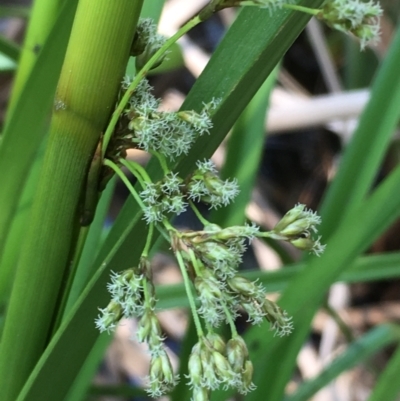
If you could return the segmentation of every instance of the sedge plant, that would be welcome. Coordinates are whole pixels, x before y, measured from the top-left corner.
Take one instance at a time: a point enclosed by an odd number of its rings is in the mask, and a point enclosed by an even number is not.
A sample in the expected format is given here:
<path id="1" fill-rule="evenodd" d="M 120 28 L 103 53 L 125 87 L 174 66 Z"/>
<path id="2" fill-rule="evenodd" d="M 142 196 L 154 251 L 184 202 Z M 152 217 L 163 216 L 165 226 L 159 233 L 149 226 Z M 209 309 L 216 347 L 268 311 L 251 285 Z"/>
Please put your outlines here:
<path id="1" fill-rule="evenodd" d="M 40 384 L 52 358 L 68 336 L 77 316 L 90 304 L 92 315 L 94 303 L 102 309 L 94 324 L 101 331 L 111 332 L 124 316 L 139 319 L 138 340 L 147 343 L 151 357 L 148 385 L 148 393 L 155 398 L 168 393 L 176 387 L 179 379 L 173 370 L 164 345 L 162 331 L 156 315 L 157 301 L 150 265 L 149 254 L 157 232 L 170 243 L 183 277 L 186 294 L 195 325 L 197 339 L 189 355 L 187 379 L 194 400 L 208 400 L 212 391 L 222 388 L 246 394 L 255 388 L 253 381 L 254 366 L 245 341 L 235 327 L 235 318 L 244 312 L 252 324 L 259 325 L 266 319 L 277 336 L 288 336 L 296 327 L 288 313 L 267 297 L 264 286 L 239 275 L 238 268 L 247 245 L 253 238 L 266 238 L 288 242 L 319 257 L 325 249 L 316 230 L 322 218 L 301 204 L 294 206 L 271 231 L 263 232 L 254 224 L 220 227 L 201 215 L 195 203 L 202 202 L 215 209 L 232 203 L 239 190 L 236 179 L 221 180 L 213 164 L 200 153 L 192 163 L 192 170 L 184 174 L 177 168 L 181 160 L 189 159 L 195 143 L 210 135 L 220 111 L 228 99 L 215 97 L 201 99 L 196 110 L 189 108 L 172 113 L 158 111 L 159 100 L 154 97 L 145 76 L 167 56 L 169 47 L 188 31 L 221 9 L 239 6 L 264 8 L 272 15 L 276 13 L 305 13 L 304 22 L 313 14 L 336 29 L 348 32 L 359 38 L 362 48 L 378 39 L 381 7 L 373 2 L 343 1 L 313 2 L 312 6 L 260 0 L 248 1 L 213 0 L 171 38 L 164 40 L 148 19 L 138 22 L 142 1 L 125 1 L 117 6 L 105 1 L 81 0 L 78 5 L 54 101 L 50 131 L 40 180 L 32 209 L 31 227 L 22 247 L 0 346 L 0 383 L 5 401 L 35 399 L 33 395 L 54 394 L 55 390 L 43 389 Z M 135 267 L 117 266 L 117 250 L 99 252 L 103 261 L 69 315 L 63 317 L 89 224 L 93 221 L 99 196 L 115 173 L 126 184 L 137 207 L 137 221 L 141 219 L 147 233 L 142 245 L 137 245 Z M 194 211 L 204 228 L 197 231 L 179 231 L 170 222 L 170 218 L 189 209 Z M 154 159 L 148 171 L 136 163 L 125 160 L 128 148 L 139 148 L 151 154 Z M 104 306 L 92 294 L 93 288 L 100 288 L 111 266 L 114 271 L 107 286 L 111 300 Z M 137 75 L 123 78 L 129 53 L 136 57 Z M 10 216 L 0 220 L 0 238 L 4 238 L 10 224 Z M 59 396 L 62 400 L 74 375 L 70 368 Z M 216 331 L 224 323 L 230 327 L 230 338 L 226 341 Z M 132 173 L 139 184 L 134 188 L 121 170 L 122 166 Z M 85 337 L 92 343 L 96 336 L 90 329 Z M 36 284 L 28 285 L 32 277 L 32 265 Z M 101 299 L 107 299 L 103 289 Z M 14 347 L 16 337 L 20 346 Z M 38 297 L 38 286 L 43 289 Z"/>

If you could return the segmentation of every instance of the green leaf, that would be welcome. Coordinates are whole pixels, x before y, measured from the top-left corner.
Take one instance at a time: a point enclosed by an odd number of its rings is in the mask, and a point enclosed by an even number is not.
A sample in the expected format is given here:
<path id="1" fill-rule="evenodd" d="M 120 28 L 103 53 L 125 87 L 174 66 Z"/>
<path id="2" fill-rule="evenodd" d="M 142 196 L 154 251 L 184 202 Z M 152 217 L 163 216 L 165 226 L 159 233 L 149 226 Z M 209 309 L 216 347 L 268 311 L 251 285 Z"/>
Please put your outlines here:
<path id="1" fill-rule="evenodd" d="M 234 177 L 237 179 L 240 190 L 240 192 L 233 203 L 213 213 L 211 220 L 216 223 L 225 227 L 233 225 L 243 225 L 245 221 L 245 210 L 247 205 L 250 200 L 264 148 L 266 138 L 265 131 L 265 122 L 270 93 L 275 84 L 277 71 L 275 70 L 267 79 L 243 112 L 236 123 L 229 138 L 226 148 L 226 158 L 225 163 L 221 172 L 221 178 L 226 179 Z"/>
<path id="2" fill-rule="evenodd" d="M 341 354 L 321 372 L 313 379 L 302 384 L 294 394 L 285 398 L 285 401 L 307 401 L 318 391 L 335 379 L 343 372 L 352 368 L 367 359 L 375 353 L 385 347 L 395 342 L 398 342 L 400 338 L 400 327 L 392 325 L 382 325 L 371 330 L 348 346 L 346 350 Z M 380 398 L 380 400 L 387 400 L 387 398 Z"/>
<path id="3" fill-rule="evenodd" d="M 397 400 L 400 393 L 400 381 L 398 380 L 398 376 L 400 368 L 400 346 L 396 346 L 398 347 L 392 356 L 385 369 L 380 376 L 373 390 L 371 395 L 368 399 L 368 401 L 393 401 Z"/>
<path id="4" fill-rule="evenodd" d="M 18 6 L 14 6 L 8 5 L 6 6 L 0 6 L 0 17 L 3 18 L 10 17 L 29 18 L 30 16 L 31 9 L 30 7 Z"/>
<path id="5" fill-rule="evenodd" d="M 49 115 L 70 32 L 78 0 L 73 0 L 66 3 L 51 33 L 38 58 L 30 78 L 25 86 L 12 115 L 7 120 L 0 145 L 0 171 L 8 171 L 10 165 L 14 166 L 11 174 L 3 174 L 1 178 L 0 204 L 2 205 L 0 212 L 0 256 L 2 253 L 2 249 L 21 194 L 33 159 L 47 131 Z M 18 163 L 13 162 L 18 159 Z"/>
<path id="6" fill-rule="evenodd" d="M 18 60 L 20 53 L 20 48 L 17 44 L 5 37 L 0 35 L 0 53 L 7 57 L 14 62 Z"/>
<path id="7" fill-rule="evenodd" d="M 381 254 L 365 256 L 359 258 L 337 277 L 337 282 L 355 283 L 382 280 L 386 280 L 400 276 L 400 252 Z M 285 290 L 291 281 L 306 269 L 306 263 L 292 264 L 280 270 L 264 272 L 258 269 L 249 271 L 242 272 L 242 276 L 252 281 L 257 280 L 262 283 L 268 292 L 279 292 Z M 159 299 L 158 308 L 162 309 L 170 309 L 189 305 L 185 292 L 183 284 L 174 284 L 176 285 L 160 286 L 156 287 L 157 298 Z"/>
<path id="8" fill-rule="evenodd" d="M 400 60 L 400 30 L 398 30 L 389 51 L 386 56 L 372 87 L 370 100 L 364 110 L 352 139 L 345 152 L 337 175 L 325 197 L 321 211 L 323 222 L 320 232 L 324 238 L 331 234 L 343 219 L 357 207 L 366 196 L 373 184 L 392 137 L 395 128 L 400 118 L 400 109 L 398 105 L 400 101 L 400 80 L 398 72 L 398 67 Z"/>

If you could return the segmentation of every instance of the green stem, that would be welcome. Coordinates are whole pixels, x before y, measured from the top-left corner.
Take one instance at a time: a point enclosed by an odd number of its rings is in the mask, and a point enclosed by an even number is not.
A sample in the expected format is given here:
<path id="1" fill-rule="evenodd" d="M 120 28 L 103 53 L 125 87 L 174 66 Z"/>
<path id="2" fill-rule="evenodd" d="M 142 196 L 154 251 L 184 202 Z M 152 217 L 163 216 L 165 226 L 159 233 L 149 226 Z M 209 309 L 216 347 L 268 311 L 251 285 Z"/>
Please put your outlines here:
<path id="1" fill-rule="evenodd" d="M 150 223 L 152 224 L 149 224 L 149 228 L 148 232 L 145 246 L 142 253 L 142 257 L 148 258 L 147 257 L 150 250 L 153 236 L 154 230 L 154 223 Z"/>
<path id="2" fill-rule="evenodd" d="M 63 292 L 62 299 L 59 307 L 57 312 L 57 316 L 52 330 L 52 334 L 53 336 L 61 323 L 69 297 L 70 291 L 72 287 L 79 264 L 80 260 L 86 240 L 89 230 L 89 226 L 81 227 L 77 244 L 73 257 L 71 264 L 72 265 L 71 272 L 68 276 L 67 283 Z"/>
<path id="3" fill-rule="evenodd" d="M 137 163 L 128 161 L 120 157 L 119 161 L 122 165 L 126 167 L 137 179 L 142 187 L 143 188 L 145 188 L 145 183 L 147 182 L 151 182 L 151 181 L 144 169 L 140 168 L 142 167 Z M 144 170 L 144 175 L 142 170 Z"/>
<path id="4" fill-rule="evenodd" d="M 186 292 L 189 302 L 192 314 L 196 328 L 196 330 L 198 337 L 203 337 L 204 335 L 200 320 L 197 311 L 192 291 L 191 290 L 191 285 L 181 253 L 179 251 L 175 251 L 175 253 L 184 281 L 185 288 Z"/>
<path id="5" fill-rule="evenodd" d="M 233 337 L 237 337 L 238 335 L 238 333 L 231 313 L 227 307 L 225 302 L 223 302 L 222 305 L 231 330 L 232 336 Z"/>
<path id="6" fill-rule="evenodd" d="M 134 165 L 134 168 L 140 173 L 143 178 L 144 181 L 150 182 L 152 181 L 146 170 L 138 163 L 132 161 L 128 161 L 121 158 L 120 157 L 120 162 L 127 167 L 128 164 Z M 124 161 L 124 162 L 122 161 L 123 159 Z"/>
<path id="7" fill-rule="evenodd" d="M 314 16 L 318 16 L 321 12 L 321 10 L 319 9 L 314 9 L 298 5 L 290 4 L 283 4 L 282 7 L 288 9 L 298 11 Z"/>
<path id="8" fill-rule="evenodd" d="M 327 313 L 335 322 L 341 331 L 345 338 L 348 343 L 355 341 L 355 338 L 350 328 L 343 320 L 336 310 L 326 301 L 325 301 L 323 306 Z"/>
<path id="9" fill-rule="evenodd" d="M 156 227 L 159 232 L 162 236 L 168 243 L 170 242 L 170 238 L 166 231 L 165 232 L 164 228 L 157 224 Z"/>
<path id="10" fill-rule="evenodd" d="M 208 220 L 203 217 L 198 209 L 193 202 L 194 201 L 189 201 L 190 206 L 194 212 L 196 216 L 203 225 L 204 226 L 210 225 L 211 224 Z"/>
<path id="11" fill-rule="evenodd" d="M 192 249 L 189 249 L 188 252 L 189 255 L 193 266 L 196 274 L 196 276 L 202 276 L 202 275 L 198 261 L 198 260 L 195 255 Z"/>
<path id="12" fill-rule="evenodd" d="M 109 167 L 118 175 L 132 195 L 141 208 L 144 209 L 145 207 L 142 200 L 133 186 L 120 168 L 114 163 L 111 160 L 105 159 L 103 163 L 104 165 Z"/>
<path id="13" fill-rule="evenodd" d="M 164 155 L 159 152 L 152 150 L 150 150 L 149 153 L 155 156 L 158 160 L 160 164 L 165 175 L 169 174 L 170 173 L 170 169 L 168 167 L 166 159 Z"/>
<path id="14" fill-rule="evenodd" d="M 174 228 L 176 227 L 173 227 L 167 219 L 164 219 L 162 223 L 163 223 L 163 224 L 166 228 L 167 230 L 172 231 L 179 236 L 179 231 Z"/>
<path id="15" fill-rule="evenodd" d="M 196 16 L 179 29 L 172 37 L 167 40 L 161 48 L 157 51 L 137 74 L 123 96 L 114 112 L 104 135 L 102 151 L 103 159 L 108 145 L 117 123 L 128 102 L 140 81 L 145 77 L 147 73 L 160 58 L 174 43 L 191 29 L 203 21 L 197 16 Z"/>

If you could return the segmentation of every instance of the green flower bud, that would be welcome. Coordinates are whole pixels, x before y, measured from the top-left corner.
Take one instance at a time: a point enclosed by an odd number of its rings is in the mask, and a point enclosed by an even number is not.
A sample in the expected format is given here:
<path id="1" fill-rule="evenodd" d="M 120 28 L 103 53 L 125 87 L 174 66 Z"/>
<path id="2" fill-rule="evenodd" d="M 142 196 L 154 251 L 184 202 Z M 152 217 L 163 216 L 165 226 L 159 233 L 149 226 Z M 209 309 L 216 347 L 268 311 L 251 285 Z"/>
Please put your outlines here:
<path id="1" fill-rule="evenodd" d="M 227 280 L 227 282 L 230 288 L 235 292 L 239 293 L 244 296 L 249 297 L 251 297 L 258 292 L 258 287 L 254 285 L 254 283 L 250 281 L 243 277 L 237 275 Z"/>
<path id="2" fill-rule="evenodd" d="M 241 376 L 242 381 L 241 384 L 238 389 L 240 393 L 245 394 L 255 389 L 256 387 L 252 382 L 253 372 L 254 370 L 252 362 L 249 360 L 247 360 L 244 365 L 244 369 Z"/>
<path id="3" fill-rule="evenodd" d="M 265 313 L 265 317 L 271 324 L 271 328 L 276 331 L 274 335 L 283 336 L 290 334 L 293 330 L 292 318 L 288 316 L 287 312 L 283 310 L 275 303 L 267 299 L 266 299 L 262 306 Z"/>
<path id="4" fill-rule="evenodd" d="M 139 326 L 137 332 L 137 337 L 140 342 L 146 342 L 149 344 L 150 348 L 159 346 L 162 339 L 162 333 L 160 324 L 156 316 L 152 310 L 146 309 L 145 313 L 141 318 L 139 322 Z"/>
<path id="5" fill-rule="evenodd" d="M 311 252 L 315 254 L 317 256 L 319 256 L 324 252 L 326 245 L 322 245 L 320 242 L 320 237 L 317 239 L 313 239 L 309 236 L 303 238 L 303 237 L 292 240 L 289 242 L 297 248 L 302 250 L 306 250 Z"/>
<path id="6" fill-rule="evenodd" d="M 227 383 L 232 383 L 235 379 L 235 374 L 232 369 L 226 357 L 225 357 L 220 353 L 216 351 L 212 351 L 212 359 L 214 367 L 218 377 L 222 380 Z"/>
<path id="7" fill-rule="evenodd" d="M 195 401 L 209 401 L 209 395 L 210 391 L 207 388 L 198 386 L 194 386 L 193 389 L 193 395 L 192 400 Z"/>
<path id="8" fill-rule="evenodd" d="M 229 340 L 227 344 L 226 351 L 227 358 L 234 372 L 241 373 L 243 370 L 245 363 L 248 358 L 248 350 L 246 344 L 243 339 L 243 338 L 239 336 L 235 336 L 235 337 Z"/>
<path id="9" fill-rule="evenodd" d="M 167 353 L 164 351 L 158 354 L 157 356 L 153 356 L 150 363 L 149 382 L 150 385 L 147 391 L 152 397 L 159 397 L 162 395 L 167 393 L 173 389 L 177 383 L 177 380 L 175 376 Z"/>
<path id="10" fill-rule="evenodd" d="M 202 361 L 200 355 L 196 352 L 192 352 L 189 358 L 188 369 L 189 371 L 188 378 L 190 378 L 190 384 L 194 386 L 200 386 L 202 381 L 203 371 L 202 365 Z"/>
<path id="11" fill-rule="evenodd" d="M 222 299 L 223 295 L 221 291 L 220 287 L 218 283 L 215 279 L 204 279 L 201 277 L 196 277 L 194 284 L 197 291 L 201 294 L 202 298 L 211 300 L 218 299 Z"/>
<path id="12" fill-rule="evenodd" d="M 225 353 L 226 344 L 223 338 L 219 335 L 215 333 L 208 333 L 206 336 L 206 340 L 207 340 L 213 349 L 223 354 Z"/>
<path id="13" fill-rule="evenodd" d="M 305 208 L 305 205 L 299 204 L 287 212 L 279 222 L 275 226 L 273 231 L 279 233 L 289 225 L 295 221 L 303 216 L 303 212 Z"/>
<path id="14" fill-rule="evenodd" d="M 120 304 L 112 300 L 105 309 L 100 309 L 100 313 L 101 311 L 103 315 L 99 315 L 95 322 L 96 326 L 101 332 L 106 331 L 112 331 L 123 316 L 123 310 Z"/>

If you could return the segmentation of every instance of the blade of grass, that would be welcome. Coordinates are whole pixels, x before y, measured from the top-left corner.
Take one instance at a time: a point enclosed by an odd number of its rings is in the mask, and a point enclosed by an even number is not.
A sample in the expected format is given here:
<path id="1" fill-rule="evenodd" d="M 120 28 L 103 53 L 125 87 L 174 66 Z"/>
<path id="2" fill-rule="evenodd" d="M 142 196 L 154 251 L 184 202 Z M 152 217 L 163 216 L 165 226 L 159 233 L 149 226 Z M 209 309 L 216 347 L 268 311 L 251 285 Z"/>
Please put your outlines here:
<path id="1" fill-rule="evenodd" d="M 9 101 L 7 113 L 10 114 L 17 103 L 19 97 L 22 93 L 25 83 L 32 71 L 32 69 L 38 58 L 38 56 L 55 23 L 64 2 L 64 0 L 36 0 L 33 4 L 27 30 L 22 48 L 16 76 L 15 75 L 11 96 Z"/>
<path id="2" fill-rule="evenodd" d="M 94 344 L 88 356 L 80 370 L 76 379 L 73 383 L 67 395 L 63 401 L 78 401 L 83 400 L 91 384 L 91 382 L 100 364 L 106 348 L 110 343 L 110 337 L 105 333 L 100 335 Z"/>
<path id="3" fill-rule="evenodd" d="M 20 47 L 15 43 L 7 38 L 1 35 L 0 36 L 0 53 L 2 53 L 9 58 L 14 61 L 17 61 L 20 55 L 20 51 L 21 51 Z"/>
<path id="4" fill-rule="evenodd" d="M 94 273 L 93 268 L 93 263 L 100 248 L 100 242 L 102 238 L 102 232 L 109 208 L 114 192 L 116 182 L 115 178 L 108 183 L 107 187 L 102 194 L 96 210 L 95 218 L 91 224 L 79 262 L 76 275 L 69 295 L 67 304 L 64 313 L 64 317 L 66 316 L 80 295 Z"/>
<path id="5" fill-rule="evenodd" d="M 10 17 L 14 17 L 25 18 L 26 19 L 30 17 L 31 11 L 31 7 L 6 5 L 8 6 L 0 6 L 0 17 L 3 18 Z"/>
<path id="6" fill-rule="evenodd" d="M 20 252 L 21 244 L 21 238 L 23 238 L 26 231 L 26 223 L 29 219 L 31 209 L 34 195 L 40 173 L 40 169 L 44 152 L 44 142 L 34 162 L 28 177 L 27 182 L 20 200 L 15 217 L 13 220 L 12 224 L 2 258 L 2 265 L 0 271 L 0 308 L 3 309 L 7 303 L 11 292 L 12 284 L 15 272 L 15 267 L 17 264 Z"/>
<path id="7" fill-rule="evenodd" d="M 385 369 L 380 376 L 368 400 L 369 401 L 393 401 L 397 400 L 400 393 L 400 381 L 398 380 L 400 368 L 400 346 L 398 346 L 395 352 L 392 356 Z"/>
<path id="8" fill-rule="evenodd" d="M 345 152 L 338 172 L 325 197 L 321 210 L 323 221 L 320 232 L 326 240 L 343 219 L 357 207 L 371 188 L 396 126 L 400 117 L 400 77 L 398 73 L 398 66 L 400 62 L 400 30 L 398 30 L 388 53 L 385 58 L 373 85 L 370 99 L 360 119 L 359 124 L 351 142 Z"/>
<path id="9" fill-rule="evenodd" d="M 388 345 L 399 342 L 400 338 L 400 327 L 393 325 L 382 325 L 371 330 L 348 346 L 346 350 L 340 355 L 313 379 L 309 380 L 302 384 L 294 394 L 286 397 L 284 401 L 308 401 L 314 394 L 332 381 L 345 371 L 350 369 L 362 362 L 366 360 L 375 353 Z M 380 400 L 388 400 L 385 398 L 380 398 Z"/>
<path id="10" fill-rule="evenodd" d="M 400 277 L 400 253 L 394 253 L 364 256 L 359 258 L 349 266 L 347 270 L 341 273 L 337 278 L 337 282 L 356 283 L 380 280 L 387 280 L 393 278 Z M 293 265 L 287 266 L 283 269 L 275 271 L 268 272 L 257 270 L 242 272 L 242 276 L 252 281 L 257 280 L 265 286 L 267 292 L 277 292 L 285 290 L 293 278 L 307 268 L 305 262 Z M 156 287 L 157 298 L 159 299 L 158 307 L 161 309 L 170 309 L 189 305 L 185 293 L 183 284 L 174 284 L 176 285 L 160 286 Z"/>
<path id="11" fill-rule="evenodd" d="M 309 331 L 311 319 L 321 302 L 324 293 L 340 272 L 346 269 L 347 265 L 359 254 L 368 247 L 377 236 L 381 234 L 398 215 L 400 206 L 392 195 L 399 184 L 400 175 L 398 167 L 378 188 L 369 199 L 347 216 L 331 237 L 326 252 L 320 260 L 312 259 L 308 268 L 291 282 L 284 293 L 280 303 L 284 309 L 288 309 L 290 314 L 294 314 L 295 332 L 288 338 L 273 342 L 271 336 L 263 333 L 262 329 L 254 330 L 249 334 L 249 338 L 260 346 L 264 347 L 264 361 L 259 360 L 259 355 L 254 355 L 257 361 L 255 367 L 258 372 L 257 383 L 261 392 L 268 391 L 271 401 L 277 401 L 282 399 L 285 386 L 295 366 L 295 360 L 301 346 Z M 378 99 L 385 95 L 380 86 L 386 87 L 390 93 L 392 85 L 398 88 L 399 76 L 394 77 L 392 71 L 398 65 L 400 55 L 399 46 L 400 34 L 398 33 L 377 79 L 371 100 L 372 104 L 376 104 L 375 96 L 379 95 Z M 337 192 L 338 200 L 342 207 L 338 208 L 336 204 L 332 203 L 333 196 L 325 207 L 325 213 L 331 213 L 327 223 L 323 220 L 323 225 L 329 225 L 325 232 L 332 232 L 331 220 L 340 218 L 345 210 L 344 201 L 338 197 L 345 197 L 344 186 L 340 186 L 341 191 Z M 393 105 L 387 105 L 387 109 L 381 111 L 379 115 L 374 114 L 376 119 L 374 127 L 379 126 L 387 128 L 388 124 L 382 124 L 380 120 L 393 122 Z M 368 135 L 370 127 L 361 121 L 363 129 L 359 129 L 358 138 Z M 344 167 L 342 175 L 348 182 L 348 177 L 358 176 L 355 172 Z M 265 360 L 280 361 L 279 365 L 267 366 Z M 392 78 L 397 79 L 396 83 L 386 81 L 385 74 L 389 74 Z M 361 148 L 360 154 L 365 158 L 367 163 L 366 151 L 365 144 Z M 354 180 L 346 184 L 352 193 Z M 357 200 L 353 205 L 359 204 L 360 200 L 356 196 Z M 363 119 L 371 117 L 364 113 Z M 255 398 L 251 393 L 249 399 Z M 387 119 L 386 113 L 392 116 Z"/>
<path id="12" fill-rule="evenodd" d="M 18 113 L 12 113 L 9 117 L 3 132 L 3 138 L 0 144 L 0 171 L 7 172 L 12 165 L 13 174 L 2 174 L 1 181 L 0 202 L 1 206 L 0 215 L 0 255 L 2 255 L 6 237 L 18 203 L 29 169 L 42 140 L 47 132 L 49 114 L 70 33 L 76 7 L 77 0 L 67 1 L 50 35 L 39 56 L 36 64 L 32 71 L 31 77 L 25 86 L 16 106 Z"/>
<path id="13" fill-rule="evenodd" d="M 221 171 L 221 178 L 226 179 L 233 177 L 237 179 L 240 190 L 240 192 L 233 203 L 213 213 L 210 220 L 222 226 L 241 225 L 245 223 L 245 210 L 247 205 L 250 200 L 256 178 L 266 139 L 265 130 L 265 122 L 267 109 L 269 102 L 269 97 L 276 80 L 277 70 L 275 70 L 269 76 L 239 118 L 234 127 L 228 141 L 226 148 L 226 159 L 223 167 Z"/>

